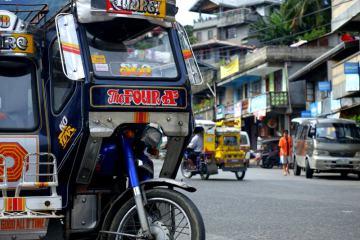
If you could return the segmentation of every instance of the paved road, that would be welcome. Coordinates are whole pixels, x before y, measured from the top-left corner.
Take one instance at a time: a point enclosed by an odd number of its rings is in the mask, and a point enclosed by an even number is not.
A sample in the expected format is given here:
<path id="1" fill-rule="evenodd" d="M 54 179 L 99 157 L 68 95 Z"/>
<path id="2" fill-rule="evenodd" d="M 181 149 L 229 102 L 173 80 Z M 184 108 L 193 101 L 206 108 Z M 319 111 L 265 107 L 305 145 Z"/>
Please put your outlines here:
<path id="1" fill-rule="evenodd" d="M 250 168 L 247 173 L 244 181 L 236 181 L 233 173 L 222 173 L 212 176 L 207 181 L 201 180 L 198 176 L 184 180 L 197 188 L 197 192 L 189 195 L 199 208 L 203 216 L 207 233 L 207 240 L 250 240 L 254 239 L 265 240 L 271 239 L 282 240 L 360 240 L 360 181 L 353 175 L 346 179 L 340 178 L 338 174 L 328 174 L 314 175 L 314 179 L 306 179 L 303 173 L 301 177 L 289 176 L 282 176 L 280 169 L 272 169 Z M 183 178 L 179 173 L 178 178 Z"/>

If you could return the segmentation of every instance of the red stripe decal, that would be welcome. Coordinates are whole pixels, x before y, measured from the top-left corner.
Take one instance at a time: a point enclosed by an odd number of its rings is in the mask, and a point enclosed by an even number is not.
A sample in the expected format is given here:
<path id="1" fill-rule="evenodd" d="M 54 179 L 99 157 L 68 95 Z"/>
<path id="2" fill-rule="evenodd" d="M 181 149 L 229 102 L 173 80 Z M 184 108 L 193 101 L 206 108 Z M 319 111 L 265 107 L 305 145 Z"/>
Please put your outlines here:
<path id="1" fill-rule="evenodd" d="M 72 53 L 79 55 L 80 55 L 80 50 L 78 49 L 66 46 L 63 45 L 62 47 L 63 51 L 64 51 Z"/>

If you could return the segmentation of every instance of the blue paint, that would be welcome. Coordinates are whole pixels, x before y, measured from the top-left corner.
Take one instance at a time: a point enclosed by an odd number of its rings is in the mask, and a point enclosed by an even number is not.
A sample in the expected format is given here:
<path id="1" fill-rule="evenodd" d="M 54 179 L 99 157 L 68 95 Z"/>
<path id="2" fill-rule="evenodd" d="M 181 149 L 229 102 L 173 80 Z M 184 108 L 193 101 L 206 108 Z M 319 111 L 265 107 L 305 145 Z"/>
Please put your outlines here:
<path id="1" fill-rule="evenodd" d="M 129 176 L 130 184 L 131 188 L 139 187 L 140 185 L 138 176 L 137 172 L 137 168 L 135 163 L 136 161 L 133 151 L 131 147 L 131 140 L 127 138 L 123 135 L 121 135 L 120 138 L 122 148 L 123 158 L 124 159 L 127 170 L 128 176 Z"/>
<path id="2" fill-rule="evenodd" d="M 325 91 L 323 92 L 330 91 L 331 91 L 331 82 L 329 81 L 320 81 L 322 82 L 318 82 L 318 85 L 319 91 Z"/>

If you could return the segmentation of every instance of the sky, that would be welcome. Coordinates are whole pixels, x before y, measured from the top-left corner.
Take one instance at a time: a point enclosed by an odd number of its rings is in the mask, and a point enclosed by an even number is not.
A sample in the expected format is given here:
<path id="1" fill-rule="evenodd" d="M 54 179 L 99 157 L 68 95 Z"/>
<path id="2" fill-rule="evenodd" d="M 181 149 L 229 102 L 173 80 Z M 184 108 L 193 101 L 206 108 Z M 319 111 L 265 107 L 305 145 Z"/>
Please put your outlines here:
<path id="1" fill-rule="evenodd" d="M 179 7 L 179 11 L 176 16 L 177 21 L 178 21 L 183 25 L 193 25 L 193 20 L 198 18 L 198 13 L 195 13 L 189 12 L 189 9 L 193 6 L 196 1 L 197 0 L 177 0 L 177 6 Z"/>

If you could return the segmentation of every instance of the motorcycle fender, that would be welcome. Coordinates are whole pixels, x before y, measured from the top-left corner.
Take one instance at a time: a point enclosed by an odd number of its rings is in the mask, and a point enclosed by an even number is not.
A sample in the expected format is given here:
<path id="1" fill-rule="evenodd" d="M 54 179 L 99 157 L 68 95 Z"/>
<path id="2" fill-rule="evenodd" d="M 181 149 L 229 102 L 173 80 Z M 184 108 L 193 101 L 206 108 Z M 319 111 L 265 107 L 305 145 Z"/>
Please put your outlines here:
<path id="1" fill-rule="evenodd" d="M 189 192 L 195 192 L 196 188 L 190 186 L 183 182 L 179 182 L 172 179 L 160 178 L 156 178 L 158 179 L 152 179 L 141 182 L 141 187 L 146 190 L 151 189 L 158 187 L 160 187 L 179 188 Z M 102 230 L 107 230 L 110 228 L 111 222 L 114 219 L 115 215 L 122 205 L 123 204 L 133 196 L 132 189 L 128 189 L 124 192 L 113 201 L 106 214 L 102 225 Z M 104 238 L 99 238 L 102 239 Z"/>

